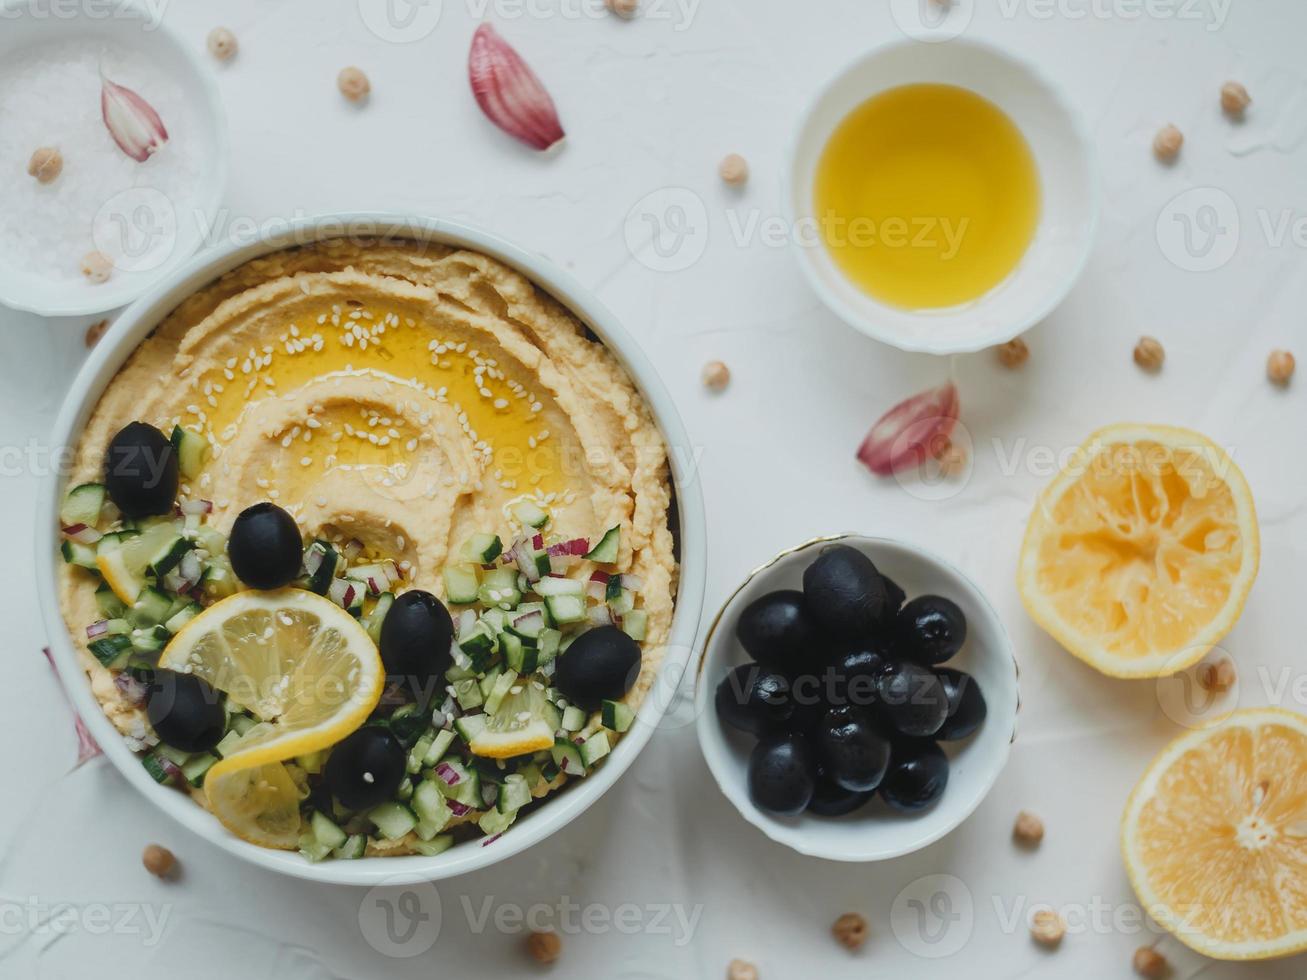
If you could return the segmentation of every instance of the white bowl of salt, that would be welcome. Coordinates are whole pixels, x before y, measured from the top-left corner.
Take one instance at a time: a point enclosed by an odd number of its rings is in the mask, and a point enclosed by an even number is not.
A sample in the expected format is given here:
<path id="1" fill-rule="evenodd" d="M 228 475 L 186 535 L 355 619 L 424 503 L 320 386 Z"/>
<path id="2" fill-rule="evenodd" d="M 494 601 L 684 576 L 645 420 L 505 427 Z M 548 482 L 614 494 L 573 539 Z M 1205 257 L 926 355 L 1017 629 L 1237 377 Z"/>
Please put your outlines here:
<path id="1" fill-rule="evenodd" d="M 0 304 L 52 317 L 106 312 L 131 302 L 197 250 L 211 232 L 225 185 L 227 166 L 226 118 L 211 69 L 202 62 L 203 41 L 188 45 L 162 23 L 164 5 L 118 0 L 103 4 L 71 4 L 57 0 L 0 0 Z"/>

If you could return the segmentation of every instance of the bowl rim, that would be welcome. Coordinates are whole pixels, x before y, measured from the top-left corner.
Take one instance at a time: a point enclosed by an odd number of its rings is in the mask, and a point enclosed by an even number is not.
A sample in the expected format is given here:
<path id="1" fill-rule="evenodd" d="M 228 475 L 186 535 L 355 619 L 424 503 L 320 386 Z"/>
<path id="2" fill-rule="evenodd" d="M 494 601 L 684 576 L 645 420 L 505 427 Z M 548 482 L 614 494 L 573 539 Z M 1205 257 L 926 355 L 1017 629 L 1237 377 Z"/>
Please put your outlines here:
<path id="1" fill-rule="evenodd" d="M 816 110 L 830 96 L 840 82 L 862 66 L 901 49 L 924 46 L 947 51 L 950 46 L 968 48 L 1021 69 L 1040 85 L 1067 119 L 1088 173 L 1088 221 L 1081 236 L 1080 253 L 1074 266 L 1041 306 L 1024 318 L 964 341 L 943 342 L 903 335 L 859 313 L 826 287 L 805 248 L 798 248 L 796 258 L 807 282 L 824 304 L 850 327 L 880 342 L 907 352 L 941 355 L 971 353 L 1006 342 L 1046 320 L 1066 298 L 1082 276 L 1092 254 L 1101 217 L 1101 181 L 1097 150 L 1084 115 L 1067 96 L 1065 87 L 1050 77 L 1030 60 L 987 41 L 961 36 L 939 42 L 903 37 L 880 43 L 851 57 L 827 77 L 806 102 L 789 137 L 782 180 L 784 212 L 791 228 L 801 219 L 797 209 L 799 159 L 805 144 L 802 136 Z"/>
<path id="2" fill-rule="evenodd" d="M 441 880 L 495 864 L 543 840 L 587 810 L 625 773 L 655 732 L 688 669 L 700 620 L 705 582 L 705 517 L 699 475 L 685 463 L 692 455 L 668 451 L 671 479 L 677 495 L 680 530 L 679 582 L 671 630 L 654 685 L 639 708 L 637 723 L 619 742 L 604 765 L 488 847 L 472 840 L 435 856 L 376 857 L 311 863 L 296 852 L 265 849 L 236 838 L 190 796 L 154 783 L 99 705 L 78 659 L 60 608 L 56 567 L 58 508 L 67 476 L 56 467 L 44 477 L 37 498 L 35 534 L 38 591 L 55 667 L 73 706 L 112 763 L 133 786 L 178 823 L 232 855 L 269 870 L 311 881 L 364 886 Z M 646 401 L 669 448 L 690 445 L 689 435 L 659 374 L 630 334 L 603 303 L 552 261 L 475 227 L 430 217 L 388 212 L 339 212 L 301 218 L 249 242 L 232 242 L 190 258 L 129 307 L 94 348 L 74 378 L 51 430 L 51 446 L 57 453 L 75 445 L 104 389 L 138 345 L 183 299 L 249 260 L 294 246 L 343 237 L 406 237 L 478 251 L 504 262 L 553 297 L 592 330 L 617 358 Z"/>
<path id="3" fill-rule="evenodd" d="M 199 85 L 211 123 L 214 142 L 212 178 L 202 185 L 204 189 L 194 213 L 196 218 L 202 216 L 207 227 L 212 226 L 222 204 L 229 183 L 230 138 L 227 115 L 215 73 L 203 59 L 200 52 L 160 15 L 148 33 L 159 35 L 179 53 Z M 200 235 L 191 251 L 173 256 L 150 275 L 142 277 L 136 285 L 119 293 L 108 293 L 112 301 L 107 305 L 101 300 L 44 304 L 4 289 L 0 278 L 0 305 L 16 311 L 47 317 L 70 317 L 103 314 L 130 305 L 149 293 L 157 285 L 170 279 L 186 268 L 189 261 L 204 248 L 204 236 Z M 153 15 L 139 0 L 115 0 L 114 14 L 109 20 L 124 20 L 123 11 L 149 22 Z M 35 0 L 0 0 L 0 15 L 10 10 L 18 11 Z M 106 19 L 87 16 L 75 17 L 75 24 L 96 25 Z"/>
<path id="4" fill-rule="evenodd" d="M 968 819 L 989 795 L 1009 760 L 1011 747 L 1016 741 L 1021 707 L 1020 666 L 1008 631 L 987 595 L 972 578 L 951 562 L 929 549 L 904 539 L 849 531 L 814 537 L 784 549 L 750 571 L 741 582 L 724 600 L 706 629 L 698 649 L 694 681 L 694 699 L 696 715 L 696 733 L 701 752 L 719 790 L 731 803 L 743 819 L 772 840 L 808 857 L 815 857 L 842 863 L 875 863 L 909 855 L 932 845 L 955 830 Z M 938 566 L 966 582 L 979 600 L 989 622 L 1000 639 L 1000 651 L 1011 665 L 1014 705 L 1008 737 L 1002 744 L 1001 753 L 986 778 L 982 789 L 967 806 L 958 809 L 956 819 L 912 845 L 865 857 L 830 851 L 810 844 L 816 835 L 807 835 L 797 841 L 779 833 L 773 822 L 750 806 L 744 806 L 736 794 L 728 791 L 719 777 L 708 746 L 710 729 L 720 731 L 720 726 L 710 703 L 711 687 L 704 676 L 713 642 L 726 612 L 751 583 L 786 558 L 817 546 L 848 541 L 903 550 Z"/>

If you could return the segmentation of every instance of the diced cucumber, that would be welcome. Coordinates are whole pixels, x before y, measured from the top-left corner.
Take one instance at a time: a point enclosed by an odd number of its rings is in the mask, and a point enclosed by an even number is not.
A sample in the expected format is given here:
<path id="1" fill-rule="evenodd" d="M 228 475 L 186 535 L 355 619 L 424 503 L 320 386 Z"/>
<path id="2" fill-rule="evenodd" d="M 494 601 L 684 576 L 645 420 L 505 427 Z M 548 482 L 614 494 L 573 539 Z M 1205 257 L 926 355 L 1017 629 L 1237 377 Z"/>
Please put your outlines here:
<path id="1" fill-rule="evenodd" d="M 107 493 L 104 485 L 96 483 L 84 483 L 69 489 L 60 510 L 60 523 L 66 528 L 80 523 L 95 529 L 99 521 Z"/>
<path id="2" fill-rule="evenodd" d="M 337 848 L 343 846 L 347 840 L 347 834 L 329 818 L 320 811 L 314 811 L 310 820 L 311 831 L 317 841 L 328 848 Z"/>
<path id="3" fill-rule="evenodd" d="M 429 841 L 418 840 L 411 844 L 414 851 L 425 856 L 436 856 L 449 849 L 454 843 L 454 835 L 440 835 Z"/>
<path id="4" fill-rule="evenodd" d="M 406 760 L 406 771 L 411 775 L 418 773 L 422 767 L 423 761 L 433 742 L 436 732 L 429 730 L 420 736 L 409 751 Z"/>
<path id="5" fill-rule="evenodd" d="M 601 721 L 604 727 L 618 733 L 624 733 L 629 730 L 635 719 L 635 712 L 630 706 L 622 702 L 609 700 L 604 700 L 601 705 Z"/>
<path id="6" fill-rule="evenodd" d="M 422 762 L 423 768 L 430 768 L 440 761 L 451 746 L 456 736 L 452 729 L 446 729 L 436 732 L 435 737 Z"/>
<path id="7" fill-rule="evenodd" d="M 200 584 L 205 596 L 212 600 L 217 600 L 235 594 L 239 589 L 239 583 L 225 555 L 215 555 L 206 560 Z"/>
<path id="8" fill-rule="evenodd" d="M 513 810 L 506 813 L 500 812 L 497 808 L 486 811 L 477 819 L 478 826 L 486 836 L 493 836 L 504 832 L 516 819 L 517 811 Z"/>
<path id="9" fill-rule="evenodd" d="M 61 545 L 61 553 L 66 563 L 97 571 L 96 556 L 97 552 L 95 547 L 65 538 Z"/>
<path id="10" fill-rule="evenodd" d="M 496 808 L 501 814 L 515 812 L 532 800 L 530 785 L 525 776 L 519 773 L 514 773 L 508 775 L 500 786 L 496 801 Z"/>
<path id="11" fill-rule="evenodd" d="M 128 539 L 139 536 L 140 532 L 134 529 L 127 529 L 117 532 L 111 532 L 104 534 L 96 544 L 95 548 L 98 555 L 107 554 L 117 549 Z"/>
<path id="12" fill-rule="evenodd" d="M 435 782 L 443 795 L 468 807 L 479 808 L 485 804 L 481 796 L 481 777 L 475 770 L 471 770 L 452 760 L 447 760 L 441 764 L 451 766 L 460 777 L 459 781 L 451 786 L 446 784 L 437 776 Z"/>
<path id="13" fill-rule="evenodd" d="M 169 571 L 178 565 L 186 552 L 192 549 L 193 543 L 188 539 L 180 534 L 176 534 L 170 537 L 165 537 L 154 552 L 147 560 L 147 567 L 157 578 L 161 578 Z"/>
<path id="14" fill-rule="evenodd" d="M 416 704 L 407 704 L 399 707 L 393 712 L 388 720 L 388 727 L 398 740 L 407 747 L 412 746 L 427 728 L 429 724 L 428 715 L 418 711 Z"/>
<path id="15" fill-rule="evenodd" d="M 632 591 L 624 589 L 620 589 L 617 596 L 606 600 L 609 608 L 615 616 L 620 617 L 628 613 L 634 609 L 635 597 Z"/>
<path id="16" fill-rule="evenodd" d="M 570 732 L 576 732 L 582 730 L 585 726 L 587 719 L 586 713 L 581 709 L 573 705 L 569 705 L 562 713 L 561 728 Z"/>
<path id="17" fill-rule="evenodd" d="M 621 616 L 621 629 L 635 641 L 642 642 L 647 638 L 648 622 L 648 613 L 642 609 L 632 609 Z"/>
<path id="18" fill-rule="evenodd" d="M 458 735 L 463 738 L 465 742 L 469 743 L 484 730 L 488 722 L 486 714 L 462 715 L 453 722 L 454 728 Z"/>
<path id="19" fill-rule="evenodd" d="M 587 616 L 584 599 L 580 596 L 574 595 L 545 596 L 545 603 L 552 619 L 559 624 L 568 624 L 580 622 L 586 620 Z"/>
<path id="20" fill-rule="evenodd" d="M 543 597 L 562 595 L 582 595 L 585 591 L 585 583 L 580 580 L 561 577 L 548 576 L 541 579 L 532 586 L 534 592 Z"/>
<path id="21" fill-rule="evenodd" d="M 180 767 L 187 763 L 192 757 L 192 753 L 164 743 L 160 743 L 154 750 L 155 754 L 170 761 L 177 766 Z"/>
<path id="22" fill-rule="evenodd" d="M 543 528 L 548 522 L 550 518 L 549 512 L 530 500 L 523 500 L 513 506 L 512 511 L 514 516 L 525 525 L 535 529 Z"/>
<path id="23" fill-rule="evenodd" d="M 507 633 L 501 636 L 501 645 L 507 666 L 520 674 L 527 674 L 536 670 L 539 665 L 538 650 L 533 646 L 527 646 L 521 638 L 511 633 Z"/>
<path id="24" fill-rule="evenodd" d="M 385 592 L 380 595 L 372 611 L 366 618 L 365 628 L 375 644 L 380 645 L 381 630 L 385 617 L 394 603 L 395 597 L 393 593 Z"/>
<path id="25" fill-rule="evenodd" d="M 158 756 L 152 753 L 141 758 L 143 766 L 156 783 L 163 784 L 173 783 L 176 770 L 171 762 L 166 762 Z"/>
<path id="26" fill-rule="evenodd" d="M 367 838 L 361 833 L 348 836 L 344 844 L 334 849 L 332 853 L 336 858 L 349 860 L 362 858 L 366 852 Z"/>
<path id="27" fill-rule="evenodd" d="M 600 563 L 612 563 L 617 561 L 620 551 L 620 526 L 616 526 L 607 530 L 600 540 L 583 558 Z"/>
<path id="28" fill-rule="evenodd" d="M 354 579 L 347 575 L 343 580 L 352 587 L 352 591 L 347 592 L 348 601 L 343 604 L 343 608 L 355 618 L 361 618 L 365 599 L 368 593 L 368 586 L 366 582 Z"/>
<path id="29" fill-rule="evenodd" d="M 231 728 L 240 735 L 244 736 L 259 722 L 249 714 L 235 714 L 230 720 Z"/>
<path id="30" fill-rule="evenodd" d="M 234 729 L 227 732 L 221 740 L 215 745 L 214 751 L 220 756 L 225 758 L 237 750 L 237 748 L 242 739 L 242 734 Z"/>
<path id="31" fill-rule="evenodd" d="M 528 790 L 533 790 L 542 783 L 543 778 L 540 766 L 534 762 L 528 762 L 520 765 L 518 771 L 526 782 Z"/>
<path id="32" fill-rule="evenodd" d="M 161 624 L 167 619 L 173 602 L 172 597 L 158 589 L 147 586 L 141 591 L 126 617 L 134 628 L 143 628 Z"/>
<path id="33" fill-rule="evenodd" d="M 477 680 L 473 677 L 457 682 L 453 684 L 455 699 L 462 710 L 469 711 L 481 706 L 484 702 L 484 698 Z"/>
<path id="34" fill-rule="evenodd" d="M 332 853 L 331 849 L 320 843 L 312 833 L 307 833 L 300 836 L 298 840 L 298 852 L 308 860 L 315 863 L 323 860 Z"/>
<path id="35" fill-rule="evenodd" d="M 477 621 L 466 631 L 458 636 L 458 647 L 472 660 L 472 669 L 477 672 L 485 672 L 498 649 L 498 638 L 492 627 L 485 622 Z"/>
<path id="36" fill-rule="evenodd" d="M 542 666 L 554 660 L 559 651 L 562 637 L 561 632 L 555 629 L 547 628 L 541 632 L 537 642 L 538 652 L 538 666 Z"/>
<path id="37" fill-rule="evenodd" d="M 339 552 L 328 542 L 317 538 L 307 547 L 305 555 L 305 567 L 311 567 L 313 563 L 317 563 L 316 570 L 308 577 L 307 588 L 320 595 L 326 595 L 340 560 Z"/>
<path id="38" fill-rule="evenodd" d="M 508 626 L 512 633 L 534 645 L 540 634 L 546 627 L 544 611 L 540 610 L 513 616 Z"/>
<path id="39" fill-rule="evenodd" d="M 107 619 L 115 619 L 125 616 L 126 606 L 116 595 L 108 584 L 104 583 L 99 586 L 95 593 L 95 601 L 102 616 Z"/>
<path id="40" fill-rule="evenodd" d="M 171 633 L 178 633 L 180 629 L 203 611 L 203 607 L 198 603 L 191 601 L 185 604 L 180 610 L 170 615 L 163 625 Z"/>
<path id="41" fill-rule="evenodd" d="M 444 829 L 452 813 L 445 796 L 437 783 L 430 780 L 424 780 L 415 787 L 412 800 L 412 806 L 424 830 L 432 828 L 430 833 L 419 833 L 425 839 L 429 839 Z"/>
<path id="42" fill-rule="evenodd" d="M 399 800 L 407 802 L 410 801 L 414 790 L 412 779 L 406 775 L 401 781 L 396 791 L 396 795 Z"/>
<path id="43" fill-rule="evenodd" d="M 89 643 L 88 647 L 91 653 L 102 666 L 111 669 L 119 669 L 125 665 L 134 648 L 130 636 L 122 634 L 108 634 Z"/>
<path id="44" fill-rule="evenodd" d="M 378 805 L 367 812 L 367 817 L 376 827 L 381 836 L 389 840 L 396 840 L 403 837 L 415 828 L 417 821 L 412 812 L 400 803 L 389 802 Z"/>
<path id="45" fill-rule="evenodd" d="M 561 771 L 569 775 L 578 776 L 585 774 L 585 764 L 581 754 L 580 747 L 568 739 L 556 738 L 555 743 L 551 751 L 552 758 Z"/>
<path id="46" fill-rule="evenodd" d="M 493 688 L 487 697 L 485 703 L 485 711 L 492 715 L 499 710 L 500 705 L 511 689 L 518 681 L 518 675 L 516 671 L 509 669 L 504 672 L 496 681 Z"/>
<path id="47" fill-rule="evenodd" d="M 489 697 L 494 688 L 495 684 L 499 677 L 503 672 L 501 668 L 497 666 L 490 670 L 482 677 L 478 679 L 478 685 L 481 691 L 483 698 Z"/>
<path id="48" fill-rule="evenodd" d="M 506 610 L 515 608 L 521 600 L 521 594 L 517 587 L 517 573 L 510 567 L 500 567 L 486 573 L 480 584 L 477 594 L 479 601 L 488 607 L 495 607 Z"/>
<path id="49" fill-rule="evenodd" d="M 160 625 L 135 629 L 129 634 L 134 652 L 150 657 L 159 653 L 165 648 L 171 635 L 166 628 Z"/>
<path id="50" fill-rule="evenodd" d="M 186 761 L 181 767 L 183 776 L 191 786 L 197 788 L 202 786 L 205 774 L 220 760 L 213 753 L 205 752 L 197 754 Z"/>
<path id="51" fill-rule="evenodd" d="M 479 582 L 476 565 L 471 564 L 451 564 L 444 568 L 443 575 L 448 603 L 459 605 L 466 605 L 477 601 L 478 597 Z"/>
<path id="52" fill-rule="evenodd" d="M 579 746 L 582 761 L 587 768 L 591 767 L 610 752 L 611 748 L 610 742 L 606 731 L 598 730 Z"/>
<path id="53" fill-rule="evenodd" d="M 467 560 L 480 564 L 487 564 L 496 560 L 503 552 L 502 542 L 497 535 L 486 533 L 478 533 L 471 536 L 464 545 L 462 551 Z"/>
<path id="54" fill-rule="evenodd" d="M 180 474 L 184 479 L 193 480 L 199 476 L 209 455 L 210 449 L 207 438 L 199 433 L 175 425 L 170 437 L 170 441 L 176 453 Z"/>

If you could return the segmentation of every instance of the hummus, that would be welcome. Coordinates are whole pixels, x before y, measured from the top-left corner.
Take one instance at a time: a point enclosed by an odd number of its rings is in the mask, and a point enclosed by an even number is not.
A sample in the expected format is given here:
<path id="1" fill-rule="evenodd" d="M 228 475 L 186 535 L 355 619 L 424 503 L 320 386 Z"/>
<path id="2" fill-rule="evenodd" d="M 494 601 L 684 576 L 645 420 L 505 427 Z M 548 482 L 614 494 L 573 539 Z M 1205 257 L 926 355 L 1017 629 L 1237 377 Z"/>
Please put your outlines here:
<path id="1" fill-rule="evenodd" d="M 80 439 L 68 485 L 101 480 L 108 440 L 133 419 L 148 422 L 166 433 L 176 425 L 203 435 L 211 448 L 200 472 L 181 482 L 180 498 L 212 500 L 211 524 L 226 534 L 242 508 L 269 499 L 290 512 L 307 538 L 361 541 L 368 553 L 395 559 L 404 575 L 404 585 L 444 595 L 443 569 L 466 539 L 481 531 L 513 538 L 512 506 L 527 499 L 548 507 L 555 528 L 596 541 L 609 527 L 622 527 L 616 571 L 638 575 L 648 623 L 641 673 L 627 700 L 636 706 L 652 684 L 671 625 L 677 572 L 668 520 L 671 494 L 665 445 L 648 408 L 619 363 L 567 310 L 516 272 L 488 256 L 432 244 L 334 241 L 268 255 L 229 273 L 183 302 L 136 350 L 106 389 Z M 123 735 L 142 740 L 148 733 L 141 712 L 124 699 L 111 676 L 89 653 L 84 627 L 97 619 L 93 574 L 68 564 L 61 571 L 60 599 L 67 623 L 101 705 Z"/>

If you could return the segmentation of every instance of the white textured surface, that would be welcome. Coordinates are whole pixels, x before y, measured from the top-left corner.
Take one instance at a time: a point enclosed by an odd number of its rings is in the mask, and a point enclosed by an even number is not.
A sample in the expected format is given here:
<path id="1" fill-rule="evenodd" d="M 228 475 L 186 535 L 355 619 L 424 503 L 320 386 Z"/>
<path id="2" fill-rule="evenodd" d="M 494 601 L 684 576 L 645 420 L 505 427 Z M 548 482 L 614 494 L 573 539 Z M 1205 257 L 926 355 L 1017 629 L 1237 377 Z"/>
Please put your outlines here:
<path id="1" fill-rule="evenodd" d="M 1226 643 L 1241 669 L 1241 703 L 1293 702 L 1307 624 L 1300 593 L 1307 538 L 1304 385 L 1279 393 L 1263 381 L 1267 351 L 1284 345 L 1307 357 L 1307 242 L 1275 239 L 1283 213 L 1301 216 L 1307 104 L 1298 48 L 1307 13 L 1295 0 L 1235 0 L 1151 5 L 1208 19 L 1147 17 L 1128 1 L 984 4 L 970 30 L 1036 60 L 1085 110 L 1103 161 L 1104 219 L 1093 261 L 1067 303 L 1029 338 L 1033 354 L 1024 372 L 1007 374 L 984 353 L 953 361 L 979 465 L 951 499 L 928 501 L 860 472 L 851 455 L 869 424 L 889 403 L 942 377 L 946 362 L 897 353 L 853 333 L 817 306 L 787 249 L 735 244 L 725 208 L 780 213 L 780 167 L 795 111 L 835 65 L 898 31 L 886 5 L 851 1 L 704 0 L 685 31 L 666 21 L 502 15 L 521 8 L 505 0 L 491 16 L 553 89 L 571 138 L 562 154 L 539 160 L 487 127 L 465 89 L 462 64 L 482 4 L 445 0 L 441 24 L 421 42 L 396 46 L 369 33 L 353 0 L 228 1 L 222 15 L 241 40 L 241 54 L 219 73 L 233 131 L 230 225 L 352 206 L 420 210 L 481 224 L 565 264 L 621 316 L 661 370 L 699 447 L 710 529 L 709 608 L 713 610 L 748 570 L 786 544 L 843 528 L 910 537 L 949 556 L 987 589 L 1018 646 L 1025 704 L 1012 761 L 990 798 L 961 830 L 920 854 L 883 865 L 848 868 L 797 857 L 744 824 L 710 783 L 684 709 L 618 787 L 568 831 L 505 866 L 440 886 L 442 930 L 429 951 L 422 932 L 395 958 L 383 955 L 385 929 L 359 927 L 362 893 L 283 881 L 235 863 L 172 826 L 99 761 L 66 775 L 76 750 L 64 703 L 39 649 L 44 642 L 25 565 L 35 481 L 49 461 L 41 442 L 82 348 L 83 322 L 0 314 L 7 345 L 0 388 L 0 502 L 16 537 L 2 587 L 8 671 L 0 690 L 6 805 L 0 812 L 0 977 L 327 977 L 535 976 L 514 935 L 478 922 L 484 908 L 595 902 L 622 925 L 564 936 L 563 976 L 720 977 L 734 955 L 756 961 L 764 976 L 1127 977 L 1131 953 L 1142 941 L 1117 853 L 1116 824 L 1128 790 L 1152 754 L 1177 731 L 1151 685 L 1106 681 L 1061 652 L 1024 617 L 1011 582 L 1021 529 L 1049 460 L 1100 424 L 1130 418 L 1198 427 L 1233 449 L 1260 502 L 1263 569 L 1242 622 Z M 636 201 L 663 187 L 693 188 L 712 217 L 705 255 L 686 271 L 658 274 L 631 258 L 622 222 Z M 1205 275 L 1179 270 L 1157 245 L 1157 217 L 1178 192 L 1216 186 L 1236 203 L 1243 234 L 1229 263 Z M 964 882 L 974 910 L 929 951 L 967 942 L 951 959 L 920 960 L 908 883 L 938 873 Z M 1038 902 L 1085 908 L 1090 924 L 1051 955 L 1033 948 L 1019 919 Z M 1164 940 L 1182 978 L 1298 977 L 1302 962 L 1243 967 L 1205 963 Z M 141 911 L 105 936 L 94 904 L 144 903 L 166 922 L 158 943 L 147 943 Z M 848 909 L 868 915 L 873 939 L 856 958 L 831 943 L 828 923 Z M 139 867 L 140 848 L 151 840 L 172 846 L 186 867 L 180 882 L 158 884 Z M 1042 813 L 1050 832 L 1040 852 L 1019 853 L 1007 841 L 1013 815 L 1023 806 Z M 1243 79 L 1257 101 L 1246 126 L 1232 130 L 1216 107 L 1226 77 Z M 1179 166 L 1159 169 L 1148 155 L 1154 129 L 1173 119 L 1189 137 Z M 64 901 L 85 908 L 76 932 L 21 928 L 30 902 L 48 911 Z M 174 0 L 166 20 L 200 46 L 215 20 L 210 5 Z M 339 100 L 334 74 L 352 62 L 370 73 L 374 98 L 362 111 Z M 748 157 L 755 177 L 741 197 L 719 188 L 714 166 L 730 150 Z M 1149 378 L 1129 362 L 1139 334 L 1156 334 L 1169 350 L 1165 372 Z M 727 361 L 735 381 L 720 398 L 701 391 L 698 368 L 709 357 Z M 623 911 L 624 906 L 703 906 L 688 942 L 672 915 Z M 568 925 L 554 910 L 538 923 Z"/>

